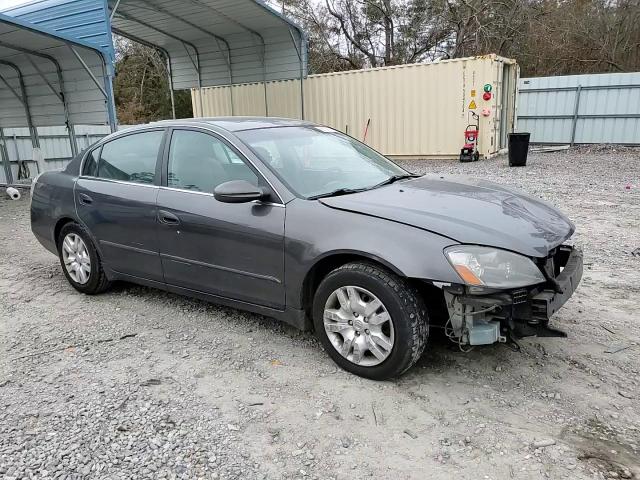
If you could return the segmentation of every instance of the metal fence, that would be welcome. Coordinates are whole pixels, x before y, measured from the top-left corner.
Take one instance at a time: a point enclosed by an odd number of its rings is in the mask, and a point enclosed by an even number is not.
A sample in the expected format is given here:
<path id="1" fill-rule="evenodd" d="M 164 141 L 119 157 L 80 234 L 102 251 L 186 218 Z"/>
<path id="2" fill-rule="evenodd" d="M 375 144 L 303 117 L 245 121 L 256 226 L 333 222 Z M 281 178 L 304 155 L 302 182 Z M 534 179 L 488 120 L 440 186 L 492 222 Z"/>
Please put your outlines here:
<path id="1" fill-rule="evenodd" d="M 614 74 L 580 75 L 531 78 L 522 78 L 519 83 L 517 117 L 517 131 L 531 132 L 531 142 L 546 144 L 572 144 L 608 143 L 640 145 L 640 73 L 620 73 Z"/>

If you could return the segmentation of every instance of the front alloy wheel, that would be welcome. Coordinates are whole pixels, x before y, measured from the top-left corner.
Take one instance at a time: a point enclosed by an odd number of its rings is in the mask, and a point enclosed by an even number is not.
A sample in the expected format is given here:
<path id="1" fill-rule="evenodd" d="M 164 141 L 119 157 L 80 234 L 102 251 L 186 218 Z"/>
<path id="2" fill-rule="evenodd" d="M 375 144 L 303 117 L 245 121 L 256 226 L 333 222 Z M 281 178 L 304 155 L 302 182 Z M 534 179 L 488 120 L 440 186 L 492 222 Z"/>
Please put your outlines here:
<path id="1" fill-rule="evenodd" d="M 342 368 L 357 375 L 376 380 L 382 380 L 402 374 L 419 359 L 424 350 L 428 335 L 428 319 L 424 303 L 416 288 L 405 279 L 376 264 L 362 261 L 346 264 L 332 271 L 322 280 L 315 293 L 313 304 L 313 320 L 316 333 L 328 354 Z"/>
<path id="2" fill-rule="evenodd" d="M 375 295 L 363 288 L 355 286 L 347 286 L 336 289 L 327 300 L 324 311 L 324 329 L 334 348 L 345 358 L 355 364 L 365 366 L 375 366 L 387 359 L 393 349 L 394 341 L 394 329 L 392 320 L 385 306 Z"/>

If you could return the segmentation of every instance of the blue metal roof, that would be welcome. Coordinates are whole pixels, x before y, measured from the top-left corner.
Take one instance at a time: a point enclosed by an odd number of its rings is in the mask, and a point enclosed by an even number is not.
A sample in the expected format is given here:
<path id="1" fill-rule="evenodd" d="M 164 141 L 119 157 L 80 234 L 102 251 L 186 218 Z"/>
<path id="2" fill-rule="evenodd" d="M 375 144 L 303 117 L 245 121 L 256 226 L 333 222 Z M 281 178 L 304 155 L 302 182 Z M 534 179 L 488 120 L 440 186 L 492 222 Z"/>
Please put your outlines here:
<path id="1" fill-rule="evenodd" d="M 307 72 L 307 38 L 303 30 L 260 0 L 35 0 L 26 4 L 6 9 L 3 13 L 16 19 L 65 37 L 83 42 L 99 49 L 108 60 L 108 73 L 112 74 L 115 59 L 112 32 L 137 42 L 159 49 L 167 59 L 170 81 L 173 90 L 210 86 L 260 82 L 264 85 L 265 111 L 267 102 L 266 83 L 270 81 L 303 78 Z"/>
<path id="2" fill-rule="evenodd" d="M 31 127 L 73 124 L 104 124 L 107 119 L 115 129 L 115 113 L 111 88 L 109 60 L 102 49 L 85 41 L 15 18 L 0 14 L 0 61 L 2 65 L 0 88 L 0 127 L 20 127 L 27 124 Z"/>
<path id="3" fill-rule="evenodd" d="M 116 33 L 148 45 L 159 47 L 171 62 L 174 88 L 178 89 L 298 78 L 301 74 L 306 76 L 307 50 L 307 37 L 302 29 L 261 0 L 35 0 L 25 4 L 7 9 L 2 13 L 97 46 L 114 62 L 115 56 L 111 32 Z M 111 9 L 117 9 L 114 16 Z"/>
<path id="4" fill-rule="evenodd" d="M 2 11 L 4 14 L 35 25 L 98 47 L 109 56 L 112 61 L 115 57 L 109 22 L 107 0 L 34 0 L 34 1 Z"/>

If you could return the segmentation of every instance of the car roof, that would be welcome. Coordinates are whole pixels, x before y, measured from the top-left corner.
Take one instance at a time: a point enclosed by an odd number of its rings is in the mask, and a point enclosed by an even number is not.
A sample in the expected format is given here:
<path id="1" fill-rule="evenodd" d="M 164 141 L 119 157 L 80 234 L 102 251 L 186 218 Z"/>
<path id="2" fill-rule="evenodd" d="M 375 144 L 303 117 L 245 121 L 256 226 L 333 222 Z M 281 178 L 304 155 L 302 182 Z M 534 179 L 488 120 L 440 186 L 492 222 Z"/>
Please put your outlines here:
<path id="1" fill-rule="evenodd" d="M 191 118 L 176 120 L 165 120 L 153 123 L 155 124 L 170 125 L 176 125 L 210 124 L 228 131 L 233 132 L 246 130 L 270 128 L 280 127 L 307 126 L 315 125 L 314 123 L 307 121 L 295 119 L 276 117 L 242 116 L 235 116 L 231 117 L 213 117 Z"/>

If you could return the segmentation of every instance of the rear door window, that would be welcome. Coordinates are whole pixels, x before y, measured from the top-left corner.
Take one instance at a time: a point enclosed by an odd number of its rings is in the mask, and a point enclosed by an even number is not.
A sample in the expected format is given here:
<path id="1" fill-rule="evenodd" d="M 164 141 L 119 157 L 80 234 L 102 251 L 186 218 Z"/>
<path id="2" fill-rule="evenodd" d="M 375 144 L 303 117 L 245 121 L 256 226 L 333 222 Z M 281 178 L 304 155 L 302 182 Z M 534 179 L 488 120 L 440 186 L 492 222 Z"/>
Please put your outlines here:
<path id="1" fill-rule="evenodd" d="M 146 184 L 153 184 L 154 182 L 159 149 L 162 142 L 164 131 L 158 130 L 133 134 L 118 138 L 103 145 L 98 164 L 97 177 Z"/>
<path id="2" fill-rule="evenodd" d="M 85 159 L 83 167 L 82 175 L 87 176 L 96 176 L 97 170 L 98 161 L 100 154 L 100 148 L 98 148 L 88 153 Z"/>

